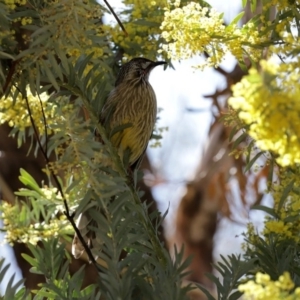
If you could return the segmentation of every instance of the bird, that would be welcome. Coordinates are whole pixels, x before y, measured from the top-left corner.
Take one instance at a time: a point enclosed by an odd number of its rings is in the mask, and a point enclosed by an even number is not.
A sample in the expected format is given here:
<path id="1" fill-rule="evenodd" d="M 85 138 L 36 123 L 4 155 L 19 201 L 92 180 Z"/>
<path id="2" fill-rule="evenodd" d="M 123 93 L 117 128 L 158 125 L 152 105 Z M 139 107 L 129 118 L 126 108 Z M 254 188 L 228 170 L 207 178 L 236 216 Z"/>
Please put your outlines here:
<path id="1" fill-rule="evenodd" d="M 133 166 L 137 162 L 139 162 L 142 156 L 145 151 L 156 121 L 157 111 L 156 95 L 149 81 L 150 72 L 157 66 L 166 63 L 162 61 L 155 62 L 145 58 L 135 58 L 122 66 L 115 84 L 115 88 L 111 91 L 101 112 L 100 119 L 109 135 L 112 129 L 128 124 L 128 127 L 115 133 L 111 138 L 112 145 L 117 149 L 122 160 L 124 159 L 124 155 L 128 150 L 128 162 L 129 166 Z"/>
<path id="2" fill-rule="evenodd" d="M 152 134 L 156 120 L 157 114 L 157 102 L 155 93 L 149 81 L 151 71 L 157 66 L 166 64 L 166 61 L 153 61 L 149 59 L 141 57 L 137 57 L 132 59 L 121 67 L 115 83 L 115 86 L 109 94 L 105 103 L 100 113 L 99 119 L 107 134 L 113 147 L 116 148 L 121 160 L 125 164 L 133 171 L 138 168 L 143 157 Z M 78 219 L 76 225 L 89 248 L 101 248 L 101 241 L 98 240 L 93 231 L 88 228 L 90 226 L 95 227 L 95 220 L 91 219 L 87 211 L 80 214 Z M 83 254 L 84 248 L 76 233 L 72 245 L 72 254 L 77 259 Z"/>

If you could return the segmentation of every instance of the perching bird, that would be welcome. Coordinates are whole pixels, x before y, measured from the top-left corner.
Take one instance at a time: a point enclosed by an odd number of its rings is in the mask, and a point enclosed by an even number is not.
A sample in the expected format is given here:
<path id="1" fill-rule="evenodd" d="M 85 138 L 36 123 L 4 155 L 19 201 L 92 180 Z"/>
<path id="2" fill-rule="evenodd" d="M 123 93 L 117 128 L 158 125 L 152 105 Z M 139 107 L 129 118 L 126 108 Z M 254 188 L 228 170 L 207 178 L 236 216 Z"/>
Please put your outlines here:
<path id="1" fill-rule="evenodd" d="M 157 112 L 157 106 L 155 93 L 149 82 L 150 73 L 155 67 L 167 63 L 162 61 L 155 62 L 145 58 L 135 58 L 122 66 L 118 75 L 114 88 L 110 93 L 100 115 L 100 121 L 105 128 L 113 146 L 117 149 L 122 161 L 127 163 L 130 168 L 137 168 L 146 149 L 155 124 Z M 77 226 L 90 248 L 95 247 L 102 243 L 97 240 L 93 231 L 88 229 L 88 225 L 92 225 L 88 212 L 84 212 L 79 217 L 77 221 Z M 84 251 L 84 249 L 76 234 L 72 246 L 72 252 L 75 258 L 79 258 Z"/>

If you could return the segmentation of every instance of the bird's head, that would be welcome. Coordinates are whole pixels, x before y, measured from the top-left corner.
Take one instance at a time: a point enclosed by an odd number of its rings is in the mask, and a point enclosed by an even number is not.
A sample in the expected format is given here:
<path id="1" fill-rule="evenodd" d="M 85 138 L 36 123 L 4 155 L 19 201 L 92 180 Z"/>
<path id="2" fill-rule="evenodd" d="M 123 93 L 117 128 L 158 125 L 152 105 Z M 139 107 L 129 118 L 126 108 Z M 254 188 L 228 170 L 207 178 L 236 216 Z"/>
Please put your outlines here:
<path id="1" fill-rule="evenodd" d="M 116 86 L 125 81 L 129 81 L 131 80 L 138 81 L 142 80 L 148 82 L 149 77 L 150 73 L 155 67 L 159 65 L 165 64 L 167 63 L 163 61 L 159 61 L 155 62 L 145 58 L 134 58 L 122 66 L 118 75 L 115 86 Z"/>

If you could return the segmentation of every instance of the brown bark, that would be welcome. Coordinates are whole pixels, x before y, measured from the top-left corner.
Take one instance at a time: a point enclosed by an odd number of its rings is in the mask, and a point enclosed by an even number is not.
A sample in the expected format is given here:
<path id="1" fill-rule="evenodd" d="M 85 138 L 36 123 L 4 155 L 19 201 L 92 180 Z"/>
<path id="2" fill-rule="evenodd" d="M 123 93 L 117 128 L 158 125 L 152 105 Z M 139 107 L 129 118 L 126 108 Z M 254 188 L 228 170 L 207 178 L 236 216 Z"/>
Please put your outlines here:
<path id="1" fill-rule="evenodd" d="M 229 97 L 231 85 L 241 80 L 244 74 L 238 65 L 230 72 L 226 72 L 220 67 L 216 68 L 216 71 L 223 75 L 228 85 L 222 90 L 218 90 L 213 94 L 204 97 L 211 99 L 216 110 L 214 123 L 211 126 L 204 153 L 201 159 L 193 181 L 186 184 L 186 192 L 180 203 L 176 218 L 176 230 L 173 239 L 168 243 L 171 249 L 174 243 L 180 248 L 183 244 L 185 248 L 185 257 L 192 255 L 193 259 L 189 269 L 191 273 L 186 279 L 200 283 L 212 289 L 212 283 L 204 274 L 213 272 L 212 266 L 213 260 L 213 238 L 217 228 L 218 220 L 218 216 L 220 213 L 227 217 L 231 218 L 230 201 L 231 193 L 228 182 L 231 177 L 230 170 L 233 167 L 237 169 L 237 174 L 235 175 L 239 182 L 242 201 L 244 201 L 244 193 L 247 181 L 243 172 L 243 163 L 242 159 L 235 160 L 230 154 L 231 151 L 228 139 L 230 128 L 226 128 L 219 119 L 227 109 L 221 104 L 220 97 Z"/>
<path id="2" fill-rule="evenodd" d="M 226 149 L 226 136 L 222 125 L 217 124 L 211 132 L 208 148 L 203 157 L 194 180 L 186 185 L 186 194 L 182 199 L 177 213 L 176 222 L 176 232 L 174 238 L 170 244 L 170 247 L 174 243 L 180 248 L 183 243 L 185 247 L 185 258 L 193 254 L 193 259 L 189 269 L 191 273 L 187 278 L 187 280 L 198 282 L 207 286 L 211 287 L 211 282 L 203 275 L 208 272 L 212 272 L 213 252 L 213 238 L 217 225 L 217 215 L 220 209 L 220 203 L 222 203 L 224 179 L 223 175 L 220 170 L 228 168 L 231 159 L 227 157 L 228 153 Z M 221 149 L 224 149 L 224 155 L 218 160 L 213 160 Z"/>
<path id="3" fill-rule="evenodd" d="M 246 163 L 242 156 L 236 158 L 230 154 L 232 150 L 232 146 L 229 142 L 229 136 L 232 129 L 224 126 L 223 122 L 218 120 L 227 112 L 227 103 L 223 107 L 221 97 L 228 98 L 231 94 L 231 85 L 238 83 L 245 74 L 237 64 L 231 72 L 226 72 L 220 66 L 215 70 L 225 77 L 227 85 L 223 90 L 216 90 L 215 94 L 203 96 L 212 100 L 215 120 L 211 126 L 203 157 L 201 157 L 200 162 L 193 181 L 186 184 L 186 192 L 180 203 L 175 221 L 176 227 L 175 233 L 173 239 L 169 241 L 169 246 L 171 250 L 175 243 L 179 249 L 183 244 L 185 248 L 185 257 L 192 256 L 193 258 L 189 270 L 192 273 L 186 277 L 187 280 L 194 281 L 204 285 L 209 288 L 212 288 L 212 283 L 205 275 L 206 272 L 212 273 L 213 269 L 212 265 L 213 261 L 213 238 L 216 231 L 219 217 L 226 217 L 235 221 L 243 215 L 247 216 L 250 205 L 259 204 L 262 199 L 262 195 L 259 191 L 258 186 L 261 179 L 267 177 L 268 171 L 268 166 L 262 168 L 260 172 L 254 173 L 250 170 L 245 174 L 244 169 Z M 237 200 L 230 185 L 230 179 L 235 179 L 238 186 L 235 192 L 239 191 L 239 197 L 243 208 L 239 210 L 239 215 L 237 219 L 232 212 L 232 207 Z M 252 189 L 255 199 L 252 203 L 248 203 L 246 197 L 246 189 Z M 207 299 L 195 294 L 195 299 Z M 247 140 L 241 144 L 243 148 L 248 143 Z"/>

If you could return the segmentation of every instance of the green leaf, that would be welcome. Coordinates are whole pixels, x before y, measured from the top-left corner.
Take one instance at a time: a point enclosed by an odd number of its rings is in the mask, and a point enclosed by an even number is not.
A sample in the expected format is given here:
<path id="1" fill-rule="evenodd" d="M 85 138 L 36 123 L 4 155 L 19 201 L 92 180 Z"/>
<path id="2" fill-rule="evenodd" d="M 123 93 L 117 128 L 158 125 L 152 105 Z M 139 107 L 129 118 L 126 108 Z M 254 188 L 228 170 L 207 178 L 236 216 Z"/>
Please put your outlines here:
<path id="1" fill-rule="evenodd" d="M 250 2 L 251 12 L 255 12 L 257 5 L 257 1 L 255 0 L 250 0 Z"/>
<path id="2" fill-rule="evenodd" d="M 58 65 L 57 60 L 52 53 L 48 53 L 48 58 L 50 62 L 52 67 L 61 81 L 63 81 L 63 76 L 62 71 L 60 66 Z"/>
<path id="3" fill-rule="evenodd" d="M 148 21 L 144 19 L 141 19 L 137 20 L 131 23 L 138 25 L 144 26 L 155 27 L 153 28 L 158 27 L 161 25 L 161 24 L 157 22 L 149 21 Z"/>
<path id="4" fill-rule="evenodd" d="M 231 142 L 236 133 L 241 129 L 237 126 L 234 126 L 231 130 L 229 136 L 229 142 Z"/>
<path id="5" fill-rule="evenodd" d="M 253 139 L 247 147 L 246 163 L 246 166 L 250 161 L 250 157 L 252 153 L 252 150 L 255 144 L 255 142 Z"/>
<path id="6" fill-rule="evenodd" d="M 294 215 L 296 216 L 286 216 L 288 217 L 284 218 L 284 222 L 287 223 L 291 222 L 292 223 L 293 223 L 299 220 L 300 218 L 300 216 L 298 215 Z"/>
<path id="7" fill-rule="evenodd" d="M 31 45 L 31 49 L 35 49 L 36 52 L 37 50 L 38 49 L 34 46 L 38 46 L 42 48 L 45 47 L 46 49 L 46 43 L 49 42 L 50 39 L 51 41 L 52 33 L 48 31 L 46 31 L 41 35 L 34 39 Z"/>
<path id="8" fill-rule="evenodd" d="M 12 55 L 2 51 L 0 51 L 0 58 L 3 59 L 10 59 L 14 60 L 15 59 Z"/>
<path id="9" fill-rule="evenodd" d="M 154 134 L 152 134 L 151 137 L 151 139 L 154 139 L 159 140 L 163 138 L 162 135 Z"/>
<path id="10" fill-rule="evenodd" d="M 59 44 L 57 43 L 53 46 L 55 47 L 55 51 L 59 58 L 61 62 L 61 64 L 65 72 L 68 74 L 70 73 L 69 62 L 67 56 L 66 58 L 66 53 L 60 48 L 63 47 Z"/>
<path id="11" fill-rule="evenodd" d="M 252 206 L 251 209 L 256 210 L 260 210 L 265 212 L 277 219 L 279 218 L 277 214 L 273 208 L 268 207 L 261 205 L 254 205 L 256 206 Z"/>
<path id="12" fill-rule="evenodd" d="M 295 181 L 296 180 L 292 180 L 285 188 L 281 196 L 278 206 L 278 211 L 280 211 L 284 203 L 284 202 L 287 198 L 289 194 L 293 188 Z"/>
<path id="13" fill-rule="evenodd" d="M 16 11 L 16 9 L 10 16 L 10 18 L 13 19 L 24 17 L 31 17 L 35 18 L 39 16 L 38 15 L 37 11 L 29 9 L 25 9 L 25 10 Z"/>
<path id="14" fill-rule="evenodd" d="M 36 267 L 37 267 L 38 263 L 36 259 L 24 253 L 21 254 L 21 255 L 31 266 Z"/>
<path id="15" fill-rule="evenodd" d="M 17 60 L 26 56 L 32 55 L 32 54 L 36 55 L 39 50 L 41 51 L 44 49 L 40 48 L 41 49 L 33 48 L 28 48 L 28 49 L 21 51 L 15 58 L 15 60 Z"/>
<path id="16" fill-rule="evenodd" d="M 1 263 L 0 268 L 0 281 L 1 283 L 4 278 L 8 269 L 9 269 L 10 265 L 11 264 L 7 264 L 4 268 L 3 266 L 4 262 L 4 259 L 1 259 L 0 262 Z"/>
<path id="17" fill-rule="evenodd" d="M 85 70 L 87 66 L 94 54 L 94 51 L 87 56 L 83 56 L 79 57 L 79 58 L 76 63 L 74 69 L 77 74 L 78 78 L 82 78 L 84 71 Z"/>
<path id="18" fill-rule="evenodd" d="M 247 3 L 247 0 L 242 0 L 242 6 L 244 9 Z"/>
<path id="19" fill-rule="evenodd" d="M 15 274 L 9 278 L 8 282 L 6 282 L 6 286 L 4 286 L 2 285 L 3 290 L 2 291 L 4 296 L 2 297 L 1 298 L 1 299 L 6 300 L 16 299 L 20 299 L 21 300 L 26 298 L 22 297 L 24 298 L 15 298 L 15 296 L 17 292 L 21 287 L 24 283 L 25 280 L 23 279 L 20 280 L 15 283 L 14 284 L 15 278 Z M 5 277 L 6 281 L 7 279 L 7 272 L 10 266 L 10 264 L 8 264 L 4 266 L 4 259 L 1 259 L 0 262 L 0 282 L 1 284 Z"/>
<path id="20" fill-rule="evenodd" d="M 50 29 L 54 28 L 53 27 L 52 23 L 51 25 L 44 25 L 44 26 L 37 29 L 31 34 L 31 38 L 33 38 L 39 35 L 44 35 L 46 31 L 48 31 L 48 35 L 45 36 L 48 36 L 50 32 Z"/>
<path id="21" fill-rule="evenodd" d="M 40 193 L 39 193 L 34 190 L 25 189 L 21 189 L 17 192 L 15 192 L 15 195 L 25 197 L 32 197 L 37 199 L 38 198 L 44 194 Z"/>
<path id="22" fill-rule="evenodd" d="M 20 170 L 21 176 L 19 176 L 19 180 L 25 185 L 29 187 L 39 193 L 39 194 L 44 195 L 41 190 L 39 186 L 33 177 L 25 170 L 21 168 Z"/>
<path id="23" fill-rule="evenodd" d="M 196 284 L 199 289 L 205 294 L 208 300 L 215 300 L 215 297 L 213 296 L 212 295 L 206 288 L 198 284 Z"/>
<path id="24" fill-rule="evenodd" d="M 55 77 L 53 73 L 50 69 L 47 64 L 48 63 L 43 60 L 40 61 L 40 62 L 43 68 L 43 69 L 45 72 L 48 79 L 56 90 L 59 91 L 59 89 L 60 89 Z"/>
<path id="25" fill-rule="evenodd" d="M 267 182 L 270 184 L 272 184 L 273 179 L 274 167 L 274 161 L 272 158 L 269 163 L 269 169 L 267 178 Z"/>
<path id="26" fill-rule="evenodd" d="M 233 150 L 237 148 L 237 146 L 245 140 L 248 136 L 247 132 L 243 132 L 233 143 L 232 148 Z"/>
<path id="27" fill-rule="evenodd" d="M 201 7 L 205 7 L 209 8 L 213 7 L 206 1 L 202 0 L 198 0 L 199 3 Z"/>
<path id="28" fill-rule="evenodd" d="M 16 293 L 14 297 L 15 297 L 14 300 L 32 300 L 32 298 L 33 300 L 32 295 L 31 295 L 29 290 L 26 290 L 24 287 L 22 288 Z"/>
<path id="29" fill-rule="evenodd" d="M 244 61 L 245 60 L 238 60 L 238 64 L 241 69 L 244 73 L 248 73 L 248 71 L 249 71 L 247 66 Z"/>
<path id="30" fill-rule="evenodd" d="M 248 171 L 261 155 L 265 153 L 265 151 L 261 151 L 255 155 L 246 166 L 244 170 L 244 174 L 245 173 Z"/>
<path id="31" fill-rule="evenodd" d="M 106 93 L 105 93 L 107 85 L 107 82 L 103 80 L 101 80 L 98 85 L 98 90 L 96 95 L 93 100 L 94 103 L 93 104 L 95 103 L 94 107 L 96 108 L 96 111 L 99 116 L 102 109 L 106 99 Z"/>
<path id="32" fill-rule="evenodd" d="M 228 299 L 229 300 L 235 300 L 240 299 L 243 294 L 243 293 L 240 292 L 240 291 L 236 291 L 230 295 Z"/>
<path id="33" fill-rule="evenodd" d="M 129 123 L 125 124 L 117 126 L 111 130 L 110 135 L 110 139 L 117 133 L 122 131 L 128 128 L 132 127 L 133 124 L 132 123 Z"/>
<path id="34" fill-rule="evenodd" d="M 245 13 L 243 10 L 242 12 L 241 12 L 232 20 L 228 26 L 231 27 L 236 26 L 234 25 L 238 25 L 236 24 L 241 20 Z"/>
<path id="35" fill-rule="evenodd" d="M 92 80 L 95 74 L 95 71 L 98 69 L 100 69 L 100 63 L 93 65 L 93 68 L 90 69 L 83 79 L 83 84 L 84 88 L 87 88 L 88 86 L 87 93 L 88 95 L 90 91 L 90 95 L 92 95 L 93 87 L 89 86 L 91 85 L 91 78 Z M 102 78 L 99 76 L 103 75 L 102 76 L 104 75 L 100 73 L 99 75 L 98 73 L 99 78 Z"/>

